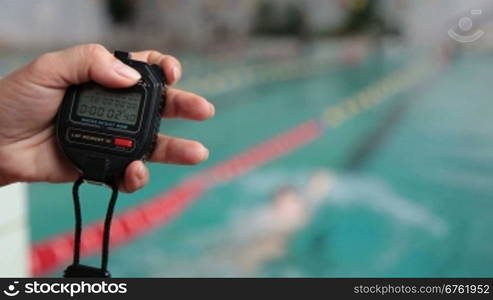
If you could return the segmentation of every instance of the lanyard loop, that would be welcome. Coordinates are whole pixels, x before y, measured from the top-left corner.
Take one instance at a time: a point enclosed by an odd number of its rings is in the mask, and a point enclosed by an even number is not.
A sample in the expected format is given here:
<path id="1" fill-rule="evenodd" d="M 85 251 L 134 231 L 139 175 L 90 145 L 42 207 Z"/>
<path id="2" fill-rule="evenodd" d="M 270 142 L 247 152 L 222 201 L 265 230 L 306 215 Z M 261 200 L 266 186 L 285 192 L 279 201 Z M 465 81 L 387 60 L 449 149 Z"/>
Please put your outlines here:
<path id="1" fill-rule="evenodd" d="M 118 189 L 114 180 L 109 184 L 112 188 L 112 192 L 105 218 L 102 245 L 102 254 L 101 267 L 100 269 L 88 266 L 80 265 L 80 254 L 82 230 L 82 218 L 80 201 L 79 196 L 79 190 L 80 186 L 84 181 L 82 177 L 74 183 L 72 191 L 73 197 L 75 220 L 74 247 L 73 264 L 66 269 L 64 277 L 68 278 L 71 277 L 112 277 L 107 269 L 109 257 L 109 249 L 111 225 L 114 209 L 118 195 Z"/>

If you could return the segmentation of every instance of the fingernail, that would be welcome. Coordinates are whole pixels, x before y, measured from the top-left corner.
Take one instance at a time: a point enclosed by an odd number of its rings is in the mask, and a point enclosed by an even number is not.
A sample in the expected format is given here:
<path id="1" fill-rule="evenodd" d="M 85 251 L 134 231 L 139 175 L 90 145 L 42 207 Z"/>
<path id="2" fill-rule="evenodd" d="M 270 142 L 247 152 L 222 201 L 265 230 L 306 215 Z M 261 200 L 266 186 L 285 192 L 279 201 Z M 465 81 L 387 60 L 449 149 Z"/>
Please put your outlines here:
<path id="1" fill-rule="evenodd" d="M 199 163 L 208 159 L 209 155 L 209 150 L 202 145 L 199 147 L 190 147 L 188 151 L 188 157 L 190 157 L 190 159 L 196 163 Z"/>
<path id="2" fill-rule="evenodd" d="M 146 177 L 146 168 L 145 166 L 141 164 L 138 170 L 137 174 L 137 178 L 141 183 Z"/>
<path id="3" fill-rule="evenodd" d="M 209 150 L 207 148 L 203 147 L 203 154 L 202 152 L 203 161 L 207 160 L 209 157 Z"/>
<path id="4" fill-rule="evenodd" d="M 113 65 L 113 70 L 114 68 L 115 72 L 124 77 L 134 80 L 138 80 L 141 78 L 141 74 L 139 72 L 127 65 L 118 60 L 116 60 Z"/>
<path id="5" fill-rule="evenodd" d="M 209 103 L 210 109 L 210 115 L 212 118 L 215 114 L 215 106 L 213 104 Z"/>
<path id="6" fill-rule="evenodd" d="M 173 83 L 175 83 L 180 80 L 181 76 L 181 72 L 179 68 L 175 66 L 173 67 L 172 68 L 172 73 L 173 79 Z"/>
<path id="7" fill-rule="evenodd" d="M 184 154 L 185 160 L 191 164 L 198 164 L 209 158 L 209 150 L 206 148 L 201 144 L 200 144 L 196 146 L 192 146 L 185 148 L 185 152 Z"/>

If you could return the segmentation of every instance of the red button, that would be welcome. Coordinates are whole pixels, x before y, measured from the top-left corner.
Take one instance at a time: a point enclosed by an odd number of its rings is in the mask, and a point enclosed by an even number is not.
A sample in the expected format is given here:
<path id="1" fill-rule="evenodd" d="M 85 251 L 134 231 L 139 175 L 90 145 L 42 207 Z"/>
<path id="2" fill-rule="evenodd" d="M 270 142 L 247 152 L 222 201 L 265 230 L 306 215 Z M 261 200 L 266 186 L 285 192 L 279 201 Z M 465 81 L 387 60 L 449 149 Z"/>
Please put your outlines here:
<path id="1" fill-rule="evenodd" d="M 115 138 L 114 141 L 114 145 L 127 148 L 132 148 L 133 146 L 133 141 L 129 139 L 119 138 Z"/>

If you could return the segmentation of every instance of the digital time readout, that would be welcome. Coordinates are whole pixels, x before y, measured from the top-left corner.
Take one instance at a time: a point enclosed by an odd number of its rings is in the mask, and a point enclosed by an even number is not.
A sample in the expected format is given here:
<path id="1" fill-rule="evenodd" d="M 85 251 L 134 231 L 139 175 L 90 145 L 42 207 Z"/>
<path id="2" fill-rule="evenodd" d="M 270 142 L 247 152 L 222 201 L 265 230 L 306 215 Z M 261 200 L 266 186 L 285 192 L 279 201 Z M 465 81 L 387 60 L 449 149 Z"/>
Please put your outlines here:
<path id="1" fill-rule="evenodd" d="M 102 88 L 95 86 L 86 89 L 81 92 L 76 112 L 79 117 L 84 117 L 113 122 L 127 124 L 132 126 L 136 124 L 142 97 L 140 93 L 113 93 Z"/>

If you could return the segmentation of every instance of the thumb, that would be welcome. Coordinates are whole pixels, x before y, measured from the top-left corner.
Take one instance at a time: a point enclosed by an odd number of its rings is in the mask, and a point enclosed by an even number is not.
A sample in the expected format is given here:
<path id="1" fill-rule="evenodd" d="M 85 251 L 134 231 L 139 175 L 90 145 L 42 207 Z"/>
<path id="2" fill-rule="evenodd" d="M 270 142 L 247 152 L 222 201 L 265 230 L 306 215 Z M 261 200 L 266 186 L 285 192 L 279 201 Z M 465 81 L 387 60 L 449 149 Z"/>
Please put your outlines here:
<path id="1" fill-rule="evenodd" d="M 43 55 L 38 58 L 27 67 L 30 68 L 29 76 L 31 80 L 39 85 L 64 89 L 73 84 L 79 84 L 93 80 L 107 87 L 120 88 L 128 87 L 133 85 L 139 80 L 141 76 L 139 72 L 117 59 L 103 46 L 96 44 L 86 44 L 55 52 L 48 53 Z"/>

